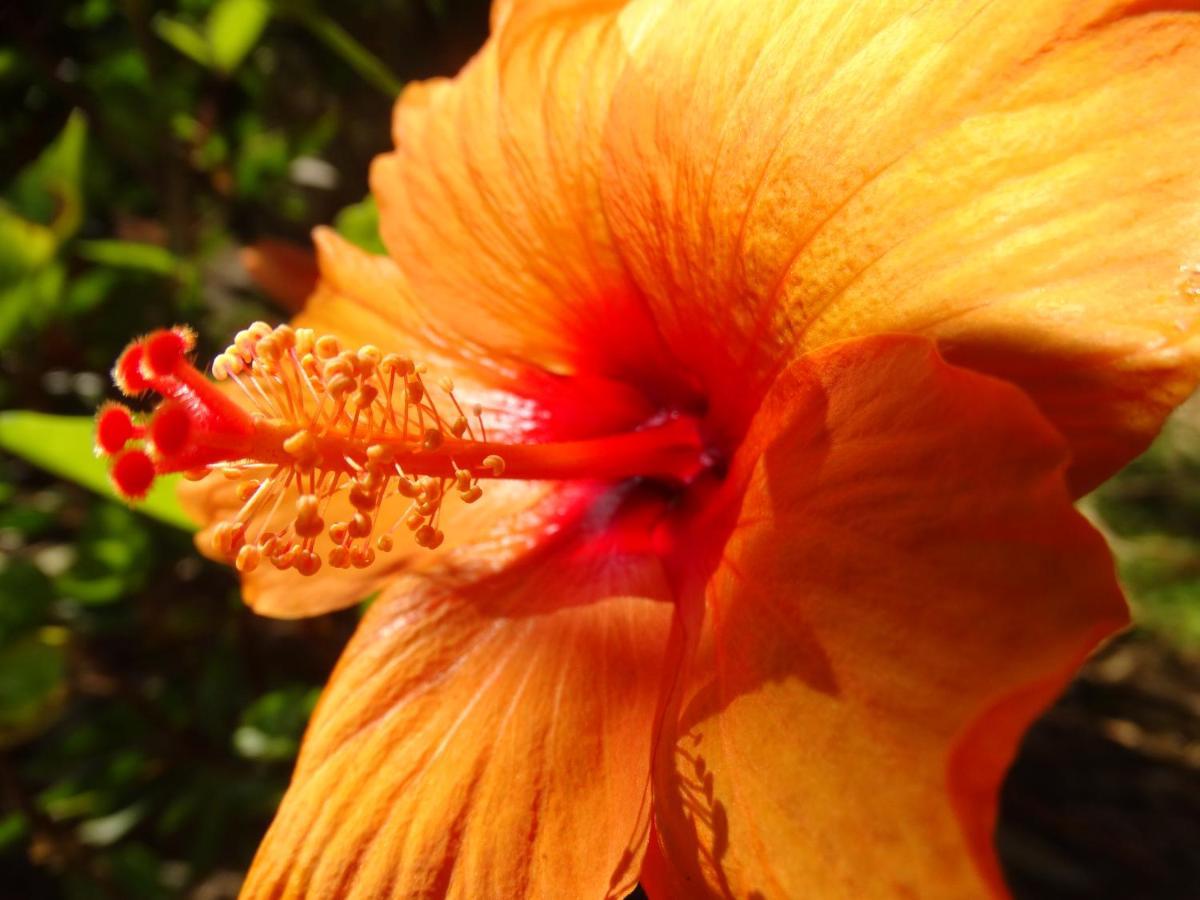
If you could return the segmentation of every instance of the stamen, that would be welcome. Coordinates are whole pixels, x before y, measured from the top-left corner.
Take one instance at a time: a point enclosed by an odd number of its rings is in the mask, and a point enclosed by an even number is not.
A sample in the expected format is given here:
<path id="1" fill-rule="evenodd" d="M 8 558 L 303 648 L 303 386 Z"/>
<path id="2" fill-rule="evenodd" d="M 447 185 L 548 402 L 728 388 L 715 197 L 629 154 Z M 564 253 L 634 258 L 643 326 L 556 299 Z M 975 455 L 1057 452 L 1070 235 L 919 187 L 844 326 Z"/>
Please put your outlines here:
<path id="1" fill-rule="evenodd" d="M 440 512 L 452 493 L 464 504 L 475 504 L 484 494 L 483 480 L 494 478 L 625 478 L 639 475 L 685 480 L 697 471 L 700 446 L 693 427 L 679 420 L 622 435 L 561 444 L 490 444 L 480 406 L 472 406 L 473 427 L 447 378 L 435 382 L 454 410 L 446 416 L 424 381 L 425 367 L 368 345 L 354 351 L 343 349 L 335 338 L 284 325 L 274 328 L 258 321 L 240 333 L 212 363 L 213 379 L 234 382 L 249 406 L 238 404 L 187 362 L 196 339 L 188 328 L 159 331 L 129 345 L 114 367 L 114 381 L 129 397 L 152 391 L 165 398 L 143 426 L 119 404 L 106 404 L 97 415 L 96 450 L 114 458 L 111 477 L 121 495 L 133 500 L 145 496 L 156 474 L 182 472 L 194 479 L 217 473 L 236 482 L 242 509 L 213 529 L 213 549 L 247 573 L 266 563 L 311 576 L 323 566 L 364 568 L 395 548 L 395 534 L 401 522 L 419 547 L 434 549 L 444 543 Z M 396 497 L 412 500 L 407 509 L 393 520 L 383 502 Z"/>

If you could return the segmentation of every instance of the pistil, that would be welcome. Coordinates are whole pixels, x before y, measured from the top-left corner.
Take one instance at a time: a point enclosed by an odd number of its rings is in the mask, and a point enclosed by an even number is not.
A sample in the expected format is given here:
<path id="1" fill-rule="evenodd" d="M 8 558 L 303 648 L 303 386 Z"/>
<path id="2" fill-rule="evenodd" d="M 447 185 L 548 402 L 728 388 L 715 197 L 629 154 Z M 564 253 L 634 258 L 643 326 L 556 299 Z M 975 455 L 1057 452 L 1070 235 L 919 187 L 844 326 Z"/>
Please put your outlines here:
<path id="1" fill-rule="evenodd" d="M 129 346 L 114 368 L 114 381 L 130 397 L 153 391 L 164 399 L 145 424 L 119 404 L 105 404 L 97 418 L 97 451 L 114 458 L 110 473 L 119 492 L 132 500 L 145 496 L 156 475 L 183 471 L 190 479 L 218 475 L 235 482 L 241 509 L 211 532 L 215 550 L 247 572 L 264 563 L 313 575 L 325 561 L 336 567 L 366 567 L 394 547 L 396 531 L 409 531 L 418 546 L 434 549 L 445 540 L 439 525 L 443 503 L 453 494 L 466 505 L 480 500 L 490 479 L 621 480 L 637 476 L 684 483 L 700 469 L 700 442 L 691 420 L 675 418 L 625 433 L 557 443 L 496 443 L 489 441 L 481 407 L 465 411 L 448 379 L 436 381 L 436 400 L 423 365 L 370 346 L 344 351 L 335 339 L 302 329 L 256 323 L 241 333 L 212 364 L 213 377 L 228 388 L 215 386 L 186 360 L 195 340 L 186 328 L 157 332 Z M 409 502 L 401 513 L 384 515 L 384 502 L 398 497 Z M 345 499 L 340 517 L 327 523 L 335 497 Z"/>

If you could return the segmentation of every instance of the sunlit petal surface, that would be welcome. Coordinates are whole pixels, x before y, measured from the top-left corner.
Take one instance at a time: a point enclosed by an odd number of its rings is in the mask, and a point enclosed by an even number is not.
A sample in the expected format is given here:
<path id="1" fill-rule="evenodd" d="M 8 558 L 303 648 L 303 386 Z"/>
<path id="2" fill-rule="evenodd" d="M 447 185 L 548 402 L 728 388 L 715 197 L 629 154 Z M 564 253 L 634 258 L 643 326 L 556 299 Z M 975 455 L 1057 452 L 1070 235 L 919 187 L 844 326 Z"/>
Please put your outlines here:
<path id="1" fill-rule="evenodd" d="M 400 897 L 556 896 L 623 897 L 636 882 L 649 821 L 651 745 L 673 614 L 660 566 L 648 555 L 595 549 L 593 520 L 568 520 L 560 534 L 526 562 L 500 574 L 468 583 L 452 579 L 403 580 L 372 606 L 331 681 L 312 722 L 291 789 L 250 873 L 244 897 Z"/>
<path id="2" fill-rule="evenodd" d="M 1003 891 L 991 846 L 997 787 L 1020 733 L 1100 638 L 1127 620 L 1104 542 L 1072 508 L 1064 483 L 1065 447 L 1028 400 L 1010 385 L 946 365 L 925 339 L 883 337 L 841 344 L 793 365 L 774 384 L 730 475 L 731 535 L 706 586 L 704 614 L 691 610 L 695 653 L 679 687 L 675 740 L 664 739 L 656 772 L 656 811 L 668 875 L 677 896 L 975 897 Z"/>

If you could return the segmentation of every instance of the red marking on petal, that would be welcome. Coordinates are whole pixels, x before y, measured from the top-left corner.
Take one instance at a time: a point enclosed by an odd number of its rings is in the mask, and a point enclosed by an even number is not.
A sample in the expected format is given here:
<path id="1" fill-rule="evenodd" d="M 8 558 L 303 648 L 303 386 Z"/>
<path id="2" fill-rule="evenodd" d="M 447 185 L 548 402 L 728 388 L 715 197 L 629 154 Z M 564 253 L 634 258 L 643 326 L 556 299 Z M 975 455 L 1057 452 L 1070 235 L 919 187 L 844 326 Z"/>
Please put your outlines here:
<path id="1" fill-rule="evenodd" d="M 144 347 L 142 341 L 135 341 L 126 347 L 119 358 L 112 372 L 113 379 L 118 388 L 127 396 L 138 396 L 151 388 L 151 384 L 142 371 L 141 365 L 144 354 Z"/>
<path id="2" fill-rule="evenodd" d="M 180 453 L 186 445 L 192 430 L 190 417 L 184 408 L 176 404 L 166 403 L 161 406 L 151 421 L 149 428 L 150 439 L 156 451 L 165 456 L 171 456 Z"/>
<path id="3" fill-rule="evenodd" d="M 126 451 L 116 458 L 110 471 L 112 481 L 117 491 L 126 499 L 137 500 L 145 497 L 156 475 L 154 465 L 148 454 L 141 450 L 136 449 Z"/>
<path id="4" fill-rule="evenodd" d="M 124 406 L 114 403 L 107 403 L 101 407 L 96 418 L 96 434 L 95 445 L 98 452 L 107 455 L 114 455 L 120 452 L 135 435 L 135 428 L 130 411 Z"/>

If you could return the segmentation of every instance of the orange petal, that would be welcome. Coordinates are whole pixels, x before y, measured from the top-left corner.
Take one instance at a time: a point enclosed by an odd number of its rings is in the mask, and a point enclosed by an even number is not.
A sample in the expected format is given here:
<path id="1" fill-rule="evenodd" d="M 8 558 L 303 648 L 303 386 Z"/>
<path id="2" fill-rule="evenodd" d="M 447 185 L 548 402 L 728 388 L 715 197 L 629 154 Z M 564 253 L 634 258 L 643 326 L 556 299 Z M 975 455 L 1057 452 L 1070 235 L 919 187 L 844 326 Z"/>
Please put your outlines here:
<path id="1" fill-rule="evenodd" d="M 342 900 L 420 897 L 624 897 L 637 879 L 648 827 L 651 746 L 673 616 L 659 564 L 650 557 L 590 552 L 592 536 L 570 527 L 534 561 L 474 582 L 407 578 L 371 608 L 333 677 L 311 723 L 291 787 L 253 865 L 243 898 L 336 897 Z"/>
<path id="2" fill-rule="evenodd" d="M 655 370 L 662 350 L 640 297 L 612 244 L 599 196 L 601 138 L 612 85 L 625 58 L 620 32 L 608 10 L 619 3 L 511 3 L 496 12 L 497 32 L 457 78 L 416 85 L 405 92 L 397 106 L 394 127 L 397 150 L 376 160 L 370 181 L 379 205 L 383 239 L 416 293 L 448 332 L 474 336 L 489 346 L 562 372 L 584 370 L 604 375 L 670 381 L 675 373 Z"/>
<path id="3" fill-rule="evenodd" d="M 764 387 L 794 353 L 871 332 L 912 332 L 935 336 L 951 360 L 1019 382 L 1070 442 L 1077 459 L 1072 484 L 1082 492 L 1139 451 L 1196 381 L 1200 303 L 1200 172 L 1193 149 L 1200 143 L 1200 106 L 1186 89 L 1200 70 L 1200 4 L 1093 0 L 1033 0 L 1013 16 L 1011 6 L 995 2 L 934 3 L 906 0 L 867 3 L 716 0 L 707 3 L 631 6 L 621 23 L 634 60 L 613 94 L 603 208 L 671 351 L 706 379 L 706 390 L 736 420 L 750 417 L 760 390 L 745 402 L 746 378 Z M 729 370 L 747 373 L 739 385 L 727 377 Z"/>
<path id="4" fill-rule="evenodd" d="M 708 585 L 704 623 L 688 625 L 696 647 L 678 698 L 677 735 L 663 742 L 656 766 L 656 816 L 674 889 L 680 896 L 879 897 L 966 898 L 1004 892 L 990 844 L 998 786 L 1023 727 L 1048 703 L 1097 640 L 1127 622 L 1105 543 L 1073 509 L 1064 482 L 1065 446 L 1026 396 L 1004 382 L 945 364 L 927 339 L 877 337 L 838 344 L 799 360 L 776 380 L 732 468 L 726 495 L 730 536 Z"/>
<path id="5" fill-rule="evenodd" d="M 280 571 L 266 564 L 241 575 L 244 602 L 259 615 L 288 619 L 308 617 L 352 606 L 394 581 L 402 572 L 454 570 L 480 574 L 498 570 L 538 545 L 543 536 L 553 532 L 574 507 L 570 493 L 557 490 L 550 482 L 504 481 L 487 484 L 482 498 L 470 505 L 448 501 L 440 512 L 440 526 L 446 541 L 434 552 L 417 546 L 405 528 L 396 529 L 394 550 L 386 554 L 379 552 L 375 563 L 366 569 L 335 569 L 325 564 L 315 575 L 304 577 L 291 570 Z M 221 562 L 227 561 L 212 548 L 212 533 L 219 522 L 233 517 L 243 504 L 236 496 L 237 483 L 211 477 L 198 483 L 182 482 L 179 494 L 186 510 L 197 521 L 205 524 L 195 539 L 200 551 Z M 375 519 L 388 525 L 406 512 L 410 501 L 397 495 L 385 498 Z M 333 498 L 327 513 L 328 521 L 348 521 L 354 511 L 344 493 Z M 261 515 L 251 519 L 247 533 L 256 535 L 262 523 Z M 289 490 L 280 506 L 285 509 L 294 506 L 296 493 Z"/>

